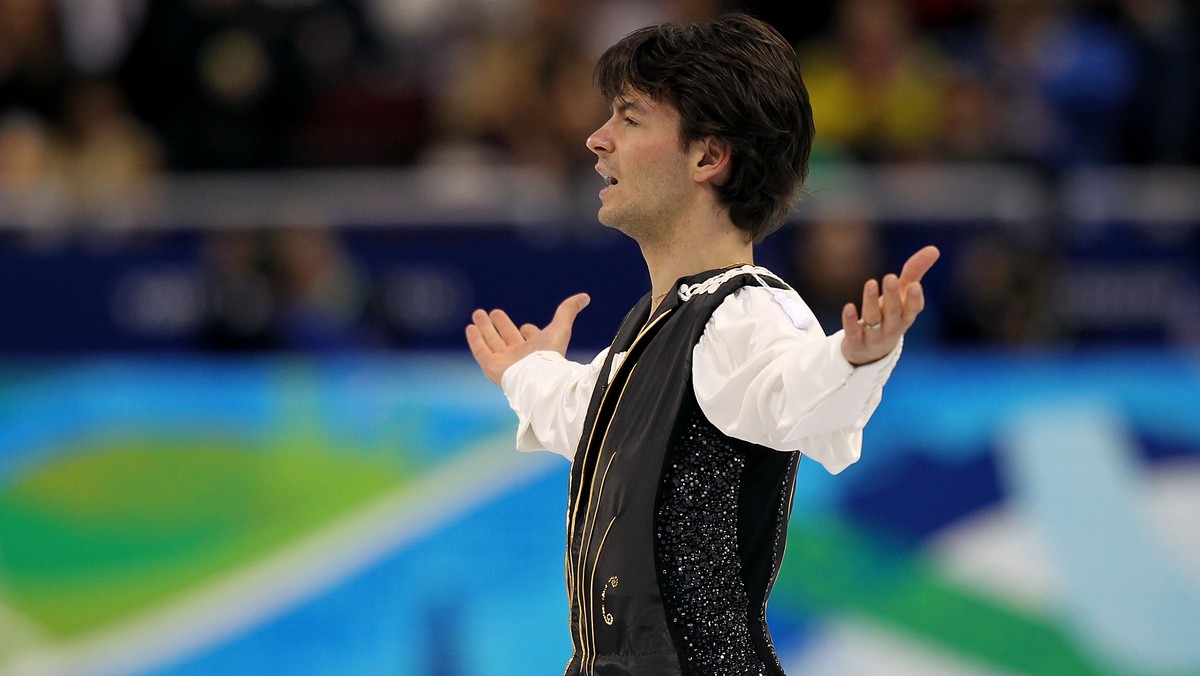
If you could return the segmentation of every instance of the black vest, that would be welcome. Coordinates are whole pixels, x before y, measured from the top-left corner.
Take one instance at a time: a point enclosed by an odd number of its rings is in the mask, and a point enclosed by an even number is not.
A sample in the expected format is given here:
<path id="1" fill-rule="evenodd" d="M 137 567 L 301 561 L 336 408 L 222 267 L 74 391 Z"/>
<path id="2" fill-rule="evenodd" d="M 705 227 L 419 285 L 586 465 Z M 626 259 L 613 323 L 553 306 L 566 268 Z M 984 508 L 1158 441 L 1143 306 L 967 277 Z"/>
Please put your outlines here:
<path id="1" fill-rule="evenodd" d="M 725 436 L 708 421 L 698 407 L 692 387 L 692 352 L 714 311 L 737 287 L 760 283 L 753 275 L 717 270 L 679 280 L 649 322 L 650 296 L 643 297 L 623 321 L 595 386 L 572 468 L 568 509 L 566 572 L 574 653 L 565 675 L 710 676 L 783 675 L 765 623 L 765 605 L 782 557 L 799 453 L 777 451 Z M 761 276 L 769 285 L 787 288 L 774 277 Z M 613 361 L 626 353 L 610 383 Z"/>

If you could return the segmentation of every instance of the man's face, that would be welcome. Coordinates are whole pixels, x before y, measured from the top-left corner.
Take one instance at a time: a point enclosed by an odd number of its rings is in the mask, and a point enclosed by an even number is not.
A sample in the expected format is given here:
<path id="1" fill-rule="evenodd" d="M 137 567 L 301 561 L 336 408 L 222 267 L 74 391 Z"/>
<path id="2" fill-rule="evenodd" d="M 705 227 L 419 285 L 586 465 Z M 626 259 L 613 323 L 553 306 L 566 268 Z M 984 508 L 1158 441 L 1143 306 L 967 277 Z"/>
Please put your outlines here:
<path id="1" fill-rule="evenodd" d="M 600 191 L 601 206 L 598 215 L 601 223 L 625 233 L 642 243 L 664 236 L 677 227 L 695 187 L 689 171 L 689 157 L 679 142 L 680 115 L 672 105 L 654 100 L 639 92 L 630 91 L 612 103 L 612 116 L 587 139 L 588 146 L 598 157 L 597 170 L 609 184 Z"/>

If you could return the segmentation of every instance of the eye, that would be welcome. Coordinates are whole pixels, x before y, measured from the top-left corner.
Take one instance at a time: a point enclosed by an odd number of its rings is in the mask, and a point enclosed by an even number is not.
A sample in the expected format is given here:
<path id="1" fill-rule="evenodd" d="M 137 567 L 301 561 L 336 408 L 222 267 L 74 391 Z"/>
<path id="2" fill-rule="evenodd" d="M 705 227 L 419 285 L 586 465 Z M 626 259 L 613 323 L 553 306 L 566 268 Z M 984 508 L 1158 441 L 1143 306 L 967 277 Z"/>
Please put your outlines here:
<path id="1" fill-rule="evenodd" d="M 640 124 L 636 120 L 630 117 L 626 116 L 623 119 L 624 124 L 631 126 L 637 126 Z"/>

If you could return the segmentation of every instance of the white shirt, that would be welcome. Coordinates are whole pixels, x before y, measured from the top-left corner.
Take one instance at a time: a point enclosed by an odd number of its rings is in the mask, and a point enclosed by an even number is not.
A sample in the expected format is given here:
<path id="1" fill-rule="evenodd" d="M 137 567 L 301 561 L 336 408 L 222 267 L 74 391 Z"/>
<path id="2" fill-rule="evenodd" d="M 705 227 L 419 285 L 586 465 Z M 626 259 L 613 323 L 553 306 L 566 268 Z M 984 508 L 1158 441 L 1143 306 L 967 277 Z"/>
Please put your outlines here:
<path id="1" fill-rule="evenodd" d="M 822 464 L 831 473 L 837 474 L 860 458 L 863 428 L 881 400 L 883 385 L 891 373 L 902 349 L 902 342 L 883 359 L 855 368 L 841 353 L 842 330 L 826 337 L 810 309 L 793 290 L 780 291 L 764 286 L 747 285 L 734 291 L 716 308 L 693 352 L 693 389 L 702 412 L 715 427 L 728 436 L 782 451 L 798 450 Z M 588 363 L 573 362 L 553 351 L 535 352 L 506 369 L 500 384 L 518 418 L 517 449 L 523 451 L 545 449 L 572 459 L 576 451 L 591 396 L 609 350 L 605 349 Z M 614 358 L 613 372 L 620 362 Z"/>

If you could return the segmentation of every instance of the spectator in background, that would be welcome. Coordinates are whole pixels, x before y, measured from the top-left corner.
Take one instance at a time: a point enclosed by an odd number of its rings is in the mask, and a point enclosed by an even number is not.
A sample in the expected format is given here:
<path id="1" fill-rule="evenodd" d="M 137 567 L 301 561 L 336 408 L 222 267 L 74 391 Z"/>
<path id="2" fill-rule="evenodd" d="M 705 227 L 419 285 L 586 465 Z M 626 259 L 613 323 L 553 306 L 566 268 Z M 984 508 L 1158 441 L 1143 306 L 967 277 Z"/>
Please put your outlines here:
<path id="1" fill-rule="evenodd" d="M 1008 159 L 1006 150 L 1000 138 L 1000 121 L 996 113 L 1002 106 L 990 82 L 979 73 L 966 66 L 958 65 L 949 72 L 944 82 L 941 104 L 941 122 L 932 143 L 935 159 L 949 161 L 992 161 Z"/>
<path id="2" fill-rule="evenodd" d="M 75 71 L 91 76 L 105 76 L 111 74 L 125 55 L 134 31 L 140 22 L 147 0 L 53 0 L 57 5 L 62 27 L 64 55 Z"/>
<path id="3" fill-rule="evenodd" d="M 351 0 L 315 0 L 297 9 L 290 40 L 294 46 L 298 77 L 304 83 L 302 110 L 297 114 L 299 127 L 289 160 L 300 166 L 354 166 L 409 165 L 415 162 L 430 135 L 429 93 L 420 78 L 408 43 L 393 51 L 381 38 L 362 2 Z"/>
<path id="4" fill-rule="evenodd" d="M 942 339 L 954 346 L 1013 346 L 1045 344 L 1059 332 L 1053 321 L 1053 310 L 1049 304 L 1053 295 L 1046 292 L 1052 282 L 1052 269 L 1045 257 L 1033 249 L 1022 247 L 1010 237 L 996 231 L 968 237 L 955 257 L 947 294 L 938 304 Z"/>
<path id="5" fill-rule="evenodd" d="M 902 0 L 848 0 L 838 6 L 832 35 L 800 49 L 801 68 L 812 98 L 819 145 L 814 151 L 823 154 L 844 155 L 866 161 L 919 159 L 929 157 L 940 124 L 946 57 L 936 45 L 917 34 L 910 5 Z"/>
<path id="6" fill-rule="evenodd" d="M 161 150 L 155 134 L 131 114 L 122 95 L 105 70 L 122 50 L 121 28 L 125 27 L 119 7 L 136 13 L 137 0 L 112 0 L 83 4 L 61 0 L 0 0 L 0 165 L 0 192 L 7 210 L 22 223 L 35 226 L 31 241 L 42 244 L 59 241 L 71 230 L 95 231 L 97 225 L 126 224 L 142 205 L 144 182 L 161 171 Z M 85 25 L 87 16 L 94 20 L 97 26 Z"/>
<path id="7" fill-rule="evenodd" d="M 731 4 L 778 27 L 782 35 L 798 49 L 803 45 L 822 38 L 832 22 L 839 0 L 809 0 L 797 3 L 787 3 L 776 0 L 740 0 Z"/>
<path id="8" fill-rule="evenodd" d="M 66 168 L 66 155 L 61 138 L 44 118 L 26 109 L 10 109 L 0 112 L 0 218 L 26 225 L 28 239 L 39 244 L 60 239 L 62 226 L 67 219 L 69 211 L 69 191 Z"/>
<path id="9" fill-rule="evenodd" d="M 1014 159 L 1030 162 L 1052 171 L 1072 166 L 1121 161 L 1122 124 L 1130 104 L 1137 75 L 1132 45 L 1117 23 L 1109 17 L 1080 9 L 1056 0 L 1013 0 L 988 4 L 989 13 L 983 27 L 983 56 L 989 79 L 994 83 L 999 98 L 1002 142 Z"/>
<path id="10" fill-rule="evenodd" d="M 150 206 L 145 184 L 163 171 L 163 151 L 157 136 L 128 110 L 123 95 L 113 82 L 101 78 L 79 79 L 68 91 L 65 127 L 68 158 L 67 167 L 76 214 L 75 219 L 81 227 L 124 227 L 135 221 L 139 211 Z"/>
<path id="11" fill-rule="evenodd" d="M 257 351 L 278 348 L 280 343 L 275 335 L 276 292 L 269 275 L 268 260 L 265 249 L 266 233 L 241 229 L 217 229 L 204 235 L 201 245 L 201 284 L 203 291 L 203 310 L 197 338 L 199 348 L 221 352 Z"/>
<path id="12" fill-rule="evenodd" d="M 811 221 L 798 224 L 790 230 L 792 241 L 789 249 L 790 275 L 795 282 L 795 286 L 826 332 L 840 325 L 845 299 L 861 292 L 861 280 L 878 276 L 879 270 L 884 269 L 884 246 L 878 226 L 873 220 L 860 214 L 817 213 Z"/>
<path id="13" fill-rule="evenodd" d="M 64 112 L 64 93 L 72 73 L 63 51 L 62 25 L 54 0 L 0 0 L 0 217 L 31 227 L 22 239 L 41 244 L 61 239 L 63 225 L 70 215 L 67 154 L 60 128 Z"/>
<path id="14" fill-rule="evenodd" d="M 604 119 L 607 110 L 591 88 L 590 76 L 595 57 L 586 50 L 577 28 L 581 22 L 578 4 L 564 0 L 533 0 L 525 23 L 505 31 L 481 35 L 476 43 L 470 46 L 460 66 L 437 95 L 435 113 L 439 143 L 429 158 L 471 156 L 476 161 L 542 166 L 557 172 L 577 173 L 589 170 L 594 160 L 579 141 Z"/>
<path id="15" fill-rule="evenodd" d="M 366 278 L 345 249 L 337 233 L 325 224 L 289 223 L 271 233 L 268 245 L 276 298 L 275 330 L 280 346 L 286 349 L 306 351 L 336 350 L 372 346 L 379 338 L 366 322 L 370 290 Z"/>
<path id="16" fill-rule="evenodd" d="M 1200 11 L 1195 3 L 1181 0 L 1119 0 L 1134 37 L 1139 61 L 1138 77 L 1128 126 L 1126 154 L 1132 162 L 1180 164 L 1200 162 Z"/>
<path id="17" fill-rule="evenodd" d="M 627 34 L 642 27 L 658 23 L 700 20 L 714 18 L 732 8 L 730 3 L 725 0 L 582 0 L 579 4 L 579 11 L 586 19 L 577 30 L 593 60 L 597 59 L 607 47 Z"/>
<path id="18" fill-rule="evenodd" d="M 134 111 L 156 129 L 163 139 L 167 163 L 171 169 L 236 169 L 276 167 L 287 163 L 289 142 L 294 138 L 303 101 L 304 83 L 299 76 L 290 30 L 294 25 L 294 10 L 253 0 L 149 0 L 146 15 L 118 72 L 123 89 L 129 97 Z"/>
<path id="19" fill-rule="evenodd" d="M 595 2 L 564 0 L 531 0 L 519 21 L 481 33 L 460 52 L 459 68 L 449 72 L 444 85 L 437 85 L 435 113 L 439 140 L 430 150 L 428 159 L 467 157 L 479 161 L 539 166 L 561 175 L 581 176 L 590 182 L 594 159 L 579 142 L 607 118 L 608 110 L 590 86 L 592 67 L 601 51 L 630 31 L 653 23 L 714 17 L 726 8 L 722 0 L 682 0 Z"/>
<path id="20" fill-rule="evenodd" d="M 0 0 L 0 110 L 24 109 L 56 125 L 61 119 L 63 93 L 72 73 L 64 56 L 61 23 L 53 0 Z"/>
<path id="21" fill-rule="evenodd" d="M 314 352 L 379 346 L 383 340 L 382 319 L 369 314 L 370 282 L 346 249 L 336 231 L 324 223 L 311 221 L 311 217 L 286 215 L 277 224 L 254 230 L 234 229 L 212 232 L 204 237 L 201 249 L 201 278 L 204 291 L 204 315 L 200 323 L 196 344 L 206 349 L 229 352 L 280 350 Z"/>

